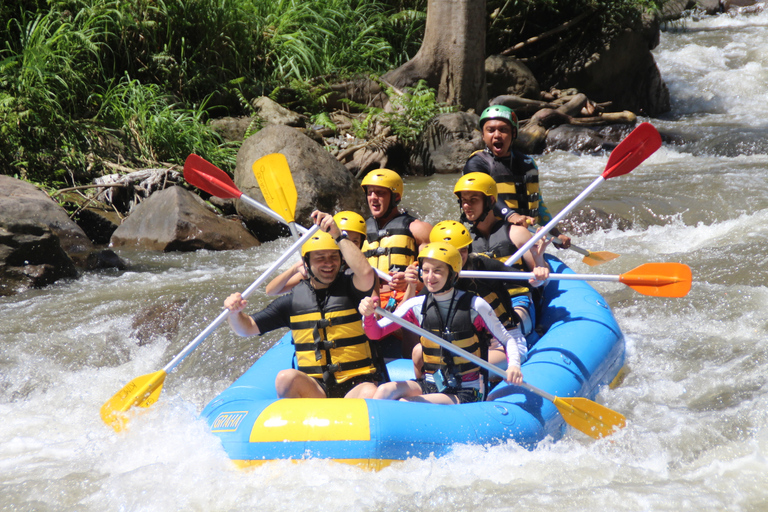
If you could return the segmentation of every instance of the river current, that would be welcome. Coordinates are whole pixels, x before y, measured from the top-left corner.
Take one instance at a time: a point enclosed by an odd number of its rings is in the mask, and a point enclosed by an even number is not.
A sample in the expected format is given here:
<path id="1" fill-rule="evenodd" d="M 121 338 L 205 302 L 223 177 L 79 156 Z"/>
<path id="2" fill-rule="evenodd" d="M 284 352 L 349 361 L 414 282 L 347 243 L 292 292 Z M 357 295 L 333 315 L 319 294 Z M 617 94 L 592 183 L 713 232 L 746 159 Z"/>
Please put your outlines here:
<path id="1" fill-rule="evenodd" d="M 198 415 L 206 403 L 238 377 L 280 334 L 241 339 L 222 325 L 167 378 L 159 401 L 119 436 L 101 422 L 99 407 L 134 377 L 159 370 L 220 313 L 223 299 L 232 291 L 243 290 L 291 244 L 286 238 L 244 251 L 169 254 L 120 252 L 132 269 L 85 274 L 82 278 L 0 300 L 0 510 L 153 511 L 198 510 L 361 510 L 374 511 L 545 510 L 549 512 L 580 510 L 707 510 L 768 511 L 768 287 L 768 13 L 718 16 L 691 20 L 664 31 L 654 55 L 672 96 L 672 112 L 660 119 L 645 119 L 674 138 L 632 173 L 606 181 L 583 204 L 626 218 L 626 224 L 574 237 L 574 243 L 594 251 L 612 251 L 622 256 L 599 267 L 587 267 L 573 251 L 556 251 L 578 273 L 620 274 L 646 262 L 682 262 L 694 270 L 690 295 L 676 299 L 643 296 L 618 283 L 594 283 L 610 305 L 627 339 L 627 375 L 620 388 L 602 391 L 596 400 L 627 416 L 628 427 L 607 440 L 593 441 L 577 431 L 529 451 L 512 444 L 494 447 L 461 446 L 445 458 L 407 461 L 376 472 L 315 460 L 300 464 L 279 462 L 246 472 L 236 470 Z M 583 156 L 560 152 L 536 157 L 543 176 L 542 190 L 551 211 L 559 211 L 603 171 L 608 156 Z M 456 176 L 407 179 L 403 205 L 431 223 L 458 216 L 451 191 Z M 141 347 L 132 323 L 138 311 L 178 301 L 183 307 L 177 336 L 155 336 Z M 259 290 L 250 298 L 253 309 L 266 305 L 269 300 Z"/>

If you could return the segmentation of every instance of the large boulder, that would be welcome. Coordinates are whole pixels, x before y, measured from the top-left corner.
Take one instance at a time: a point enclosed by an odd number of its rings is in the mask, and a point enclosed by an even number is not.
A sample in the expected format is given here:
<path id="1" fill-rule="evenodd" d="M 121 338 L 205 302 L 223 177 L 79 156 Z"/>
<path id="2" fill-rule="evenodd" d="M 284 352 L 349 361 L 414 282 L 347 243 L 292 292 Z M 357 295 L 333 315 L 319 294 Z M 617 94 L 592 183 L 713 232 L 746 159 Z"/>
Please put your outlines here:
<path id="1" fill-rule="evenodd" d="M 430 121 L 423 134 L 413 159 L 412 167 L 417 174 L 430 175 L 435 173 L 442 174 L 456 173 L 461 172 L 469 156 L 475 151 L 483 149 L 484 145 L 481 132 L 477 129 L 479 118 L 477 114 L 465 112 L 458 112 L 438 115 Z"/>
<path id="2" fill-rule="evenodd" d="M 81 228 L 71 219 L 66 211 L 43 191 L 31 184 L 5 175 L 0 175 L 0 220 L 9 223 L 25 222 L 41 224 L 48 227 L 58 239 L 61 247 L 77 266 L 86 270 L 111 267 L 124 268 L 124 264 L 112 251 L 97 248 Z"/>
<path id="3" fill-rule="evenodd" d="M 198 196 L 180 187 L 174 186 L 155 193 L 135 207 L 134 211 L 111 236 L 111 246 L 116 247 L 138 248 L 161 251 L 192 251 L 200 249 L 218 250 L 241 249 L 259 245 L 259 241 L 243 227 L 239 221 L 223 218 L 212 212 Z"/>
<path id="4" fill-rule="evenodd" d="M 267 205 L 251 166 L 259 159 L 269 154 L 280 153 L 286 157 L 289 168 L 288 175 L 282 177 L 287 181 L 293 181 L 298 197 L 295 209 L 295 221 L 307 227 L 311 223 L 310 214 L 315 209 L 331 213 L 347 209 L 361 213 L 368 211 L 362 187 L 341 163 L 317 143 L 294 128 L 280 125 L 269 125 L 245 140 L 238 153 L 234 181 L 238 188 L 246 195 L 265 205 Z M 288 233 L 277 221 L 238 199 L 237 211 L 244 219 L 248 228 L 261 240 L 269 240 Z"/>
<path id="5" fill-rule="evenodd" d="M 622 32 L 603 49 L 582 66 L 578 66 L 566 72 L 563 81 L 569 87 L 576 88 L 598 103 L 609 102 L 613 111 L 626 110 L 652 117 L 656 117 L 670 110 L 670 98 L 668 89 L 662 78 L 651 51 L 659 42 L 659 19 L 650 16 L 643 18 L 642 26 Z"/>
<path id="6" fill-rule="evenodd" d="M 485 60 L 485 68 L 488 97 L 493 97 L 503 95 L 512 95 L 537 101 L 540 97 L 540 87 L 537 80 L 529 68 L 521 61 L 511 56 L 491 55 Z"/>
<path id="7" fill-rule="evenodd" d="M 26 218 L 20 218 L 16 220 L 0 219 L 0 296 L 13 295 L 29 288 L 46 286 L 60 279 L 77 277 L 78 273 L 74 264 L 61 247 L 59 239 L 46 224 Z"/>

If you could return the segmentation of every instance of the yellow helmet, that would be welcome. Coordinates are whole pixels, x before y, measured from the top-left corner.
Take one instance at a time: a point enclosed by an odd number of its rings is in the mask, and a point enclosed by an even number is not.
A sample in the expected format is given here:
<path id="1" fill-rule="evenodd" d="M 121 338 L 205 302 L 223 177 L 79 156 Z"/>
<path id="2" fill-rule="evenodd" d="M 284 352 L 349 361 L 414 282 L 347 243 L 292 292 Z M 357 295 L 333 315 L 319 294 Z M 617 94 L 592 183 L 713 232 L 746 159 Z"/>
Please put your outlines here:
<path id="1" fill-rule="evenodd" d="M 308 239 L 309 240 L 302 245 L 301 252 L 302 257 L 305 257 L 307 253 L 315 251 L 326 250 L 340 250 L 337 244 L 329 233 L 322 231 L 318 231 Z"/>
<path id="2" fill-rule="evenodd" d="M 487 196 L 497 197 L 497 186 L 494 178 L 488 174 L 480 172 L 473 172 L 462 176 L 457 182 L 454 188 L 454 194 L 460 198 L 460 192 L 479 192 Z"/>
<path id="3" fill-rule="evenodd" d="M 450 220 L 438 222 L 432 229 L 429 238 L 430 242 L 447 242 L 457 249 L 461 249 L 468 246 L 472 243 L 472 237 L 464 225 L 456 221 Z"/>
<path id="4" fill-rule="evenodd" d="M 424 258 L 432 258 L 447 264 L 450 269 L 457 275 L 461 271 L 462 263 L 462 259 L 458 249 L 449 243 L 440 241 L 441 242 L 430 242 L 420 251 L 418 257 L 420 267 Z"/>
<path id="5" fill-rule="evenodd" d="M 356 212 L 350 211 L 343 211 L 334 215 L 333 218 L 339 228 L 340 229 L 346 231 L 353 231 L 362 234 L 364 237 L 366 234 L 366 224 L 364 218 Z"/>
<path id="6" fill-rule="evenodd" d="M 387 188 L 392 191 L 392 194 L 399 195 L 401 200 L 402 199 L 404 188 L 403 181 L 399 174 L 389 169 L 377 169 L 368 173 L 362 180 L 361 185 L 364 188 L 369 185 L 379 186 Z"/>

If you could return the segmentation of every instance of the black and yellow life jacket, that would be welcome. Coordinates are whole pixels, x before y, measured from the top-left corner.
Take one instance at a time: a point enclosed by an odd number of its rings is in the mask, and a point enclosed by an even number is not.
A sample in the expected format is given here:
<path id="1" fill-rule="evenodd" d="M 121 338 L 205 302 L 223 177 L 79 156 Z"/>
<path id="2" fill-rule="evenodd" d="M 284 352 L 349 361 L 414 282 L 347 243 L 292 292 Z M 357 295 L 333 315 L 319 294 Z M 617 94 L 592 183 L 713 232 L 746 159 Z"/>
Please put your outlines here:
<path id="1" fill-rule="evenodd" d="M 352 277 L 340 274 L 327 290 L 322 306 L 318 304 L 315 291 L 307 281 L 303 281 L 294 288 L 293 293 L 290 323 L 295 346 L 298 369 L 312 377 L 323 380 L 328 386 L 343 382 L 353 377 L 377 373 L 370 343 L 364 332 L 361 316 L 352 300 L 348 296 L 344 281 Z"/>
<path id="2" fill-rule="evenodd" d="M 383 228 L 379 229 L 377 222 L 372 216 L 366 220 L 366 240 L 363 246 L 362 251 L 371 266 L 385 272 L 392 270 L 404 271 L 415 259 L 417 255 L 416 242 L 409 228 L 411 224 L 416 218 L 406 213 L 400 213 L 386 224 Z"/>
<path id="3" fill-rule="evenodd" d="M 444 323 L 437 304 L 432 294 L 426 295 L 422 309 L 422 328 L 432 333 L 478 357 L 487 358 L 487 345 L 481 341 L 472 322 L 471 313 L 472 301 L 475 295 L 465 291 L 458 299 L 451 309 L 449 317 Z M 454 375 L 459 386 L 461 382 L 460 376 L 473 372 L 480 372 L 480 367 L 476 364 L 445 349 L 427 338 L 420 338 L 423 349 L 424 372 L 433 374 L 441 369 L 447 374 Z"/>
<path id="4" fill-rule="evenodd" d="M 496 158 L 487 148 L 473 153 L 470 157 L 476 156 L 482 159 L 486 164 L 490 174 L 497 183 L 498 201 L 502 202 L 517 213 L 535 218 L 537 225 L 541 223 L 539 217 L 540 194 L 538 169 L 532 158 L 512 148 L 510 157 Z"/>
<path id="5" fill-rule="evenodd" d="M 520 322 L 511 305 L 511 298 L 507 289 L 517 287 L 516 282 L 491 279 L 465 278 L 459 278 L 455 285 L 457 289 L 473 293 L 482 298 L 489 304 L 505 329 L 510 331 Z M 485 256 L 474 253 L 468 255 L 468 259 L 464 269 L 472 271 L 484 271 L 499 270 L 496 261 Z"/>
<path id="6" fill-rule="evenodd" d="M 472 249 L 474 253 L 500 261 L 503 263 L 518 250 L 517 246 L 509 239 L 509 227 L 504 220 L 498 220 L 491 228 L 491 233 L 489 237 L 485 237 L 474 229 L 472 229 L 474 236 L 472 244 Z M 518 281 L 514 283 L 510 283 L 508 290 L 510 297 L 529 292 L 530 288 L 525 281 Z M 523 272 L 528 271 L 521 257 L 510 267 Z"/>

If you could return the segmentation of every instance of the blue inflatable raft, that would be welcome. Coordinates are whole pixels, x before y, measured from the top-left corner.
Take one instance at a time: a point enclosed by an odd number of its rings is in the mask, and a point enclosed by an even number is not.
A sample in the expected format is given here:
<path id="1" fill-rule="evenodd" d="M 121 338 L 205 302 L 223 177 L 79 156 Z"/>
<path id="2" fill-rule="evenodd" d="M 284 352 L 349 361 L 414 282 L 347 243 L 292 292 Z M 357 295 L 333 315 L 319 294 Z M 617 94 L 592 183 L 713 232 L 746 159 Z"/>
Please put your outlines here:
<path id="1" fill-rule="evenodd" d="M 493 401 L 458 405 L 441 405 L 381 400 L 345 399 L 277 399 L 274 384 L 276 374 L 282 369 L 291 367 L 294 352 L 289 332 L 235 382 L 206 406 L 202 414 L 232 460 L 242 468 L 278 459 L 324 458 L 377 470 L 399 460 L 446 455 L 457 444 L 497 445 L 511 440 L 530 449 L 547 436 L 558 439 L 565 433 L 566 425 L 554 404 L 518 387 L 502 383 L 493 392 L 504 396 Z M 587 282 L 559 280 L 547 284 L 541 323 L 547 330 L 531 349 L 522 369 L 525 381 L 556 396 L 594 399 L 600 388 L 614 381 L 623 366 L 625 349 L 623 336 L 605 300 Z M 398 381 L 413 377 L 411 360 L 397 360 L 388 364 L 391 379 Z M 548 256 L 553 273 L 573 273 L 568 267 L 556 258 Z"/>

